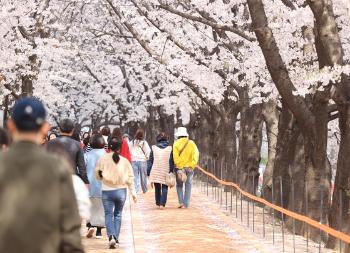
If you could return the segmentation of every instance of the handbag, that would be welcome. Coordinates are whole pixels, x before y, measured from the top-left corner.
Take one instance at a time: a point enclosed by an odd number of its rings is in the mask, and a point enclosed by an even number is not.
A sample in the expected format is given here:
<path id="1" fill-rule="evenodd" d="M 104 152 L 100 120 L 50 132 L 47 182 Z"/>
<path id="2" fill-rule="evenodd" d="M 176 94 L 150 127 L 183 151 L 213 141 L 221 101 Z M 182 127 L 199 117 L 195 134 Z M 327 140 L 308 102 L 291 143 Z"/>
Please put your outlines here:
<path id="1" fill-rule="evenodd" d="M 175 186 L 176 180 L 174 173 L 171 172 L 167 174 L 166 177 L 165 182 L 166 180 L 166 185 L 167 185 L 171 188 Z"/>
<path id="2" fill-rule="evenodd" d="M 187 176 L 184 170 L 185 169 L 179 169 L 177 172 L 177 176 L 180 181 L 184 183 L 187 181 Z"/>
<path id="3" fill-rule="evenodd" d="M 177 176 L 179 180 L 179 181 L 183 182 L 183 183 L 187 181 L 187 176 L 184 170 L 185 169 L 179 169 L 177 172 Z M 187 140 L 187 141 L 180 151 L 179 154 L 179 158 L 187 146 L 189 142 L 189 140 Z"/>

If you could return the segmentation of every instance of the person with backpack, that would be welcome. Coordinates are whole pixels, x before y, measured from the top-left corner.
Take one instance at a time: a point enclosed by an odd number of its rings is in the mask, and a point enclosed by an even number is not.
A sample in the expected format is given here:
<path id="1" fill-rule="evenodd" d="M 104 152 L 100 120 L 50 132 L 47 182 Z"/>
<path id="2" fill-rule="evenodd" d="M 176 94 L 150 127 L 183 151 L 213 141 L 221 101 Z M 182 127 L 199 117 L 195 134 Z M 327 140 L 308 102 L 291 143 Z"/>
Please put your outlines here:
<path id="1" fill-rule="evenodd" d="M 166 180 L 169 173 L 173 173 L 174 169 L 174 165 L 172 151 L 172 147 L 169 142 L 166 134 L 162 132 L 156 137 L 157 144 L 152 146 L 151 151 L 150 158 L 148 161 L 148 167 L 147 174 L 150 178 L 150 181 L 154 184 L 155 192 L 155 198 L 156 204 L 160 209 L 164 209 L 167 201 L 168 187 Z"/>
<path id="2" fill-rule="evenodd" d="M 119 155 L 122 142 L 117 138 L 111 138 L 108 144 L 111 153 L 108 153 L 101 158 L 98 162 L 95 171 L 95 176 L 97 179 L 102 181 L 102 200 L 105 212 L 105 222 L 107 230 L 107 234 L 109 239 L 109 248 L 114 248 L 119 245 L 119 236 L 121 227 L 122 213 L 127 195 L 127 187 L 129 190 L 135 203 L 137 202 L 136 193 L 134 187 L 134 178 L 132 166 L 127 159 Z"/>
<path id="3" fill-rule="evenodd" d="M 176 183 L 177 192 L 179 203 L 179 208 L 189 208 L 190 202 L 192 185 L 194 170 L 198 163 L 199 159 L 199 152 L 195 142 L 189 139 L 189 135 L 185 127 L 178 127 L 176 134 L 177 139 L 173 146 L 173 157 L 175 165 Z M 185 192 L 183 189 L 185 184 Z"/>
<path id="4" fill-rule="evenodd" d="M 132 164 L 133 169 L 134 173 L 135 187 L 136 192 L 138 192 L 139 188 L 140 184 L 143 192 L 144 193 L 148 192 L 147 191 L 147 162 L 149 158 L 151 150 L 150 149 L 149 145 L 145 139 L 145 134 L 143 129 L 138 129 L 133 140 L 130 144 L 130 148 Z"/>
<path id="5" fill-rule="evenodd" d="M 83 253 L 80 232 L 80 219 L 72 181 L 72 173 L 68 162 L 57 156 L 50 154 L 40 146 L 42 139 L 47 136 L 49 125 L 46 120 L 46 111 L 42 102 L 34 98 L 24 98 L 17 101 L 12 110 L 12 116 L 8 123 L 8 129 L 13 139 L 14 143 L 7 151 L 0 154 L 0 241 L 0 252 L 13 253 L 21 252 L 32 253 Z"/>

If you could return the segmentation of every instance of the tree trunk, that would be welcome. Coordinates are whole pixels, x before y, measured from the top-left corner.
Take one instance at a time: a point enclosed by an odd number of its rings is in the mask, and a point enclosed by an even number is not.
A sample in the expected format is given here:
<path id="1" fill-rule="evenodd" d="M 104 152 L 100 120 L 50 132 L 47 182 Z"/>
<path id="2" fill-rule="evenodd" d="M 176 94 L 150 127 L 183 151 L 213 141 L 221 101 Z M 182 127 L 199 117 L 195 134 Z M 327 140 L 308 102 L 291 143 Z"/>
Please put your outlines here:
<path id="1" fill-rule="evenodd" d="M 259 174 L 259 169 L 260 157 L 262 141 L 262 104 L 257 104 L 249 107 L 243 106 L 241 112 L 241 117 L 240 121 L 241 125 L 240 136 L 240 153 L 238 169 L 241 170 L 240 177 L 240 184 L 243 189 L 251 193 L 255 194 L 258 186 Z"/>
<path id="2" fill-rule="evenodd" d="M 296 124 L 295 118 L 284 103 L 282 103 L 282 111 L 280 117 L 278 128 L 278 135 L 276 151 L 276 155 L 273 173 L 273 178 L 272 187 L 271 191 L 273 191 L 273 202 L 278 205 L 283 207 L 287 207 L 289 203 L 290 181 L 289 167 L 294 159 L 294 157 L 297 141 L 297 137 L 299 133 Z M 303 185 L 304 178 L 302 178 L 302 182 L 298 182 Z M 281 189 L 281 181 L 282 183 L 282 192 Z"/>
<path id="3" fill-rule="evenodd" d="M 22 85 L 21 89 L 22 91 L 21 96 L 24 97 L 29 97 L 33 95 L 33 82 L 30 76 L 25 76 L 23 77 L 22 78 Z"/>
<path id="4" fill-rule="evenodd" d="M 279 111 L 277 110 L 277 106 L 276 101 L 272 100 L 263 105 L 262 113 L 266 128 L 267 139 L 268 143 L 268 159 L 265 170 L 263 176 L 262 195 L 267 201 L 272 201 L 272 181 L 274 166 L 276 155 L 277 139 L 278 133 Z"/>
<path id="5" fill-rule="evenodd" d="M 329 203 L 327 202 L 328 194 L 327 187 L 330 184 L 324 178 L 326 175 L 326 158 L 327 130 L 327 124 L 324 120 L 324 115 L 327 110 L 324 105 L 328 104 L 327 96 L 323 97 L 318 101 L 314 101 L 314 110 L 310 111 L 310 106 L 304 98 L 293 94 L 293 91 L 296 90 L 291 80 L 287 69 L 279 52 L 279 50 L 273 34 L 267 23 L 267 19 L 262 0 L 248 0 L 248 4 L 252 19 L 252 25 L 266 61 L 267 67 L 274 82 L 285 104 L 292 113 L 296 119 L 298 126 L 304 135 L 306 175 L 306 179 L 310 188 L 307 193 L 309 197 L 309 203 L 310 207 L 307 213 L 309 217 L 318 221 L 320 220 L 320 208 L 315 208 L 320 205 L 321 193 L 323 193 L 323 202 L 325 210 L 328 210 L 327 206 Z M 317 238 L 318 233 L 310 229 L 312 237 Z M 323 112 L 319 108 L 325 109 Z M 321 115 L 314 114 L 319 112 Z"/>
<path id="6" fill-rule="evenodd" d="M 350 189 L 350 169 L 349 171 L 350 158 L 350 108 L 347 104 L 343 106 L 339 107 L 339 117 L 340 141 L 336 175 L 334 185 L 334 189 L 331 209 L 329 215 L 329 222 L 330 226 L 340 231 L 349 232 L 349 209 L 350 211 L 349 197 L 348 193 Z M 327 243 L 327 247 L 334 248 L 339 245 L 334 237 L 330 237 Z"/>
<path id="7" fill-rule="evenodd" d="M 330 183 L 331 173 L 327 158 L 328 120 L 328 92 L 317 92 L 313 100 L 313 106 L 312 110 L 315 117 L 315 130 L 314 135 L 308 135 L 304 134 L 305 146 L 305 160 L 306 170 L 305 181 L 307 185 L 308 207 L 307 216 L 315 220 L 328 225 L 328 216 L 330 200 L 329 197 L 329 192 L 331 188 Z M 318 240 L 319 238 L 319 231 L 316 229 L 309 229 L 310 235 L 313 239 Z"/>
<path id="8" fill-rule="evenodd" d="M 343 231 L 350 232 L 347 225 L 349 222 L 349 197 L 345 194 L 349 187 L 348 179 L 350 175 L 348 167 L 350 163 L 350 138 L 349 134 L 350 130 L 350 108 L 349 104 L 350 96 L 350 84 L 349 77 L 343 75 L 341 83 L 335 85 L 336 91 L 333 98 L 338 106 L 339 114 L 339 125 L 341 136 L 337 165 L 337 169 L 331 208 L 329 215 L 329 225 L 333 228 Z M 316 0 L 307 2 L 313 12 L 315 19 L 315 42 L 320 68 L 326 66 L 343 65 L 343 51 L 333 11 L 332 1 Z M 327 243 L 327 247 L 334 248 L 338 245 L 336 238 L 330 237 Z"/>

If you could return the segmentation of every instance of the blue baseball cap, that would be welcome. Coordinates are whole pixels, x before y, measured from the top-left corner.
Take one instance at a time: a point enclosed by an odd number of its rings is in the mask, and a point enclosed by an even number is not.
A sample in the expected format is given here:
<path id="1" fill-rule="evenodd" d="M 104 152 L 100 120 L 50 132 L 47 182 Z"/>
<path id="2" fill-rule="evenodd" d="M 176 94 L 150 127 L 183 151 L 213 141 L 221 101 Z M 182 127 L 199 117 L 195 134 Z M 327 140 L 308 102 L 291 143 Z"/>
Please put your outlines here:
<path id="1" fill-rule="evenodd" d="M 12 118 L 18 130 L 23 131 L 38 131 L 45 122 L 47 113 L 43 104 L 39 99 L 32 97 L 26 97 L 28 98 L 23 98 L 17 101 L 14 106 L 12 110 Z"/>

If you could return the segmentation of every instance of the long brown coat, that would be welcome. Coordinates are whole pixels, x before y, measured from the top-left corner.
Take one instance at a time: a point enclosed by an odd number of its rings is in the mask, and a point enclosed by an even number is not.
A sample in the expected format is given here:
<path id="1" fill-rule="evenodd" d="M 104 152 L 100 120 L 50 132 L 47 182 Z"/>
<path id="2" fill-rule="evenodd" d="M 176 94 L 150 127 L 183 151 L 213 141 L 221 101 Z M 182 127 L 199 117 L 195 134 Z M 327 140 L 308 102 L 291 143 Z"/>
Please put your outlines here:
<path id="1" fill-rule="evenodd" d="M 80 227 L 80 220 L 73 188 L 70 169 L 67 163 L 56 157 L 48 154 L 41 148 L 33 143 L 25 142 L 13 144 L 10 150 L 0 155 L 0 252 L 17 253 L 79 253 L 84 252 L 81 244 Z"/>

